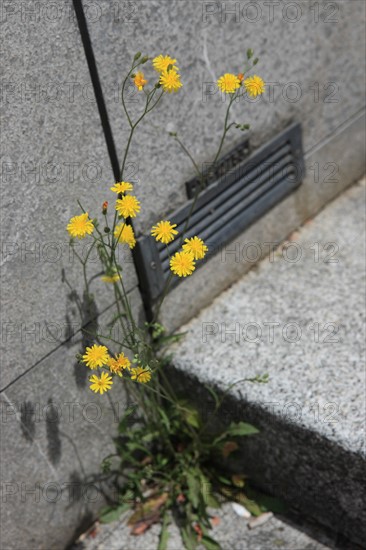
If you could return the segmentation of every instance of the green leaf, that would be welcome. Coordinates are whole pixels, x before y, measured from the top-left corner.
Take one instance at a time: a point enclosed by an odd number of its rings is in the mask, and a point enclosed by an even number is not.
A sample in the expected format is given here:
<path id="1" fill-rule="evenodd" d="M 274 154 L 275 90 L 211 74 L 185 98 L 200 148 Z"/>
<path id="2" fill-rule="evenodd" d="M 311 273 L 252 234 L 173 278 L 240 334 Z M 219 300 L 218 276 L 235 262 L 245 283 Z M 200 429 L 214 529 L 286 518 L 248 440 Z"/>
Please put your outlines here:
<path id="1" fill-rule="evenodd" d="M 180 340 L 187 334 L 187 332 L 183 332 L 181 333 L 177 333 L 170 335 L 160 337 L 159 340 L 158 339 L 160 345 L 165 345 L 165 344 L 178 342 Z"/>
<path id="2" fill-rule="evenodd" d="M 213 494 L 209 494 L 206 498 L 206 505 L 211 508 L 219 509 L 221 506 L 220 502 L 218 500 Z"/>
<path id="3" fill-rule="evenodd" d="M 194 508 L 198 508 L 201 491 L 201 485 L 200 480 L 196 477 L 192 471 L 188 471 L 187 474 L 188 493 L 188 497 Z"/>
<path id="4" fill-rule="evenodd" d="M 217 542 L 212 538 L 207 535 L 204 535 L 201 540 L 201 544 L 208 550 L 221 550 L 221 547 L 219 543 Z"/>
<path id="5" fill-rule="evenodd" d="M 283 513 L 287 511 L 287 507 L 285 503 L 281 499 L 271 496 L 265 494 L 249 486 L 246 489 L 246 493 L 248 497 L 254 500 L 261 508 L 263 512 L 270 511 L 277 513 Z"/>
<path id="6" fill-rule="evenodd" d="M 232 436 L 244 436 L 259 433 L 259 430 L 250 424 L 242 422 L 237 422 L 239 423 L 231 423 L 229 427 L 226 432 Z"/>
<path id="7" fill-rule="evenodd" d="M 198 411 L 185 400 L 182 400 L 178 402 L 178 404 L 181 413 L 188 424 L 197 429 L 199 429 L 201 423 L 200 422 L 200 417 Z"/>
<path id="8" fill-rule="evenodd" d="M 220 482 L 226 485 L 227 485 L 231 486 L 232 484 L 230 480 L 222 476 L 218 475 L 217 477 Z"/>
<path id="9" fill-rule="evenodd" d="M 209 392 L 213 398 L 214 399 L 216 408 L 219 408 L 220 402 L 220 400 L 217 394 L 214 390 L 214 389 L 207 385 L 204 385 L 204 386 Z"/>
<path id="10" fill-rule="evenodd" d="M 142 445 L 138 443 L 133 441 L 129 441 L 126 445 L 129 451 L 131 452 L 136 450 L 140 450 L 144 452 L 146 454 L 152 456 L 152 455 L 151 451 Z"/>
<path id="11" fill-rule="evenodd" d="M 122 513 L 130 509 L 130 504 L 125 503 L 115 508 L 107 507 L 101 510 L 100 521 L 102 523 L 108 523 L 119 520 Z"/>
<path id="12" fill-rule="evenodd" d="M 254 501 L 248 498 L 245 494 L 240 492 L 241 493 L 237 493 L 234 497 L 234 501 L 235 500 L 244 506 L 252 515 L 257 517 L 258 516 L 262 514 L 263 512 L 262 508 Z"/>
<path id="13" fill-rule="evenodd" d="M 170 423 L 169 419 L 167 415 L 163 409 L 159 407 L 159 414 L 161 415 L 163 423 L 169 432 L 170 432 Z"/>
<path id="14" fill-rule="evenodd" d="M 163 518 L 162 526 L 159 538 L 158 550 L 166 550 L 169 537 L 169 533 L 168 528 L 170 521 L 169 514 L 165 511 Z"/>
<path id="15" fill-rule="evenodd" d="M 182 527 L 180 530 L 182 538 L 184 545 L 187 550 L 193 550 L 197 547 L 198 543 L 196 539 L 196 534 L 188 527 Z"/>
<path id="16" fill-rule="evenodd" d="M 119 433 L 123 433 L 127 430 L 128 420 L 129 416 L 135 412 L 137 408 L 137 404 L 135 404 L 128 407 L 127 408 L 124 413 L 119 423 Z"/>

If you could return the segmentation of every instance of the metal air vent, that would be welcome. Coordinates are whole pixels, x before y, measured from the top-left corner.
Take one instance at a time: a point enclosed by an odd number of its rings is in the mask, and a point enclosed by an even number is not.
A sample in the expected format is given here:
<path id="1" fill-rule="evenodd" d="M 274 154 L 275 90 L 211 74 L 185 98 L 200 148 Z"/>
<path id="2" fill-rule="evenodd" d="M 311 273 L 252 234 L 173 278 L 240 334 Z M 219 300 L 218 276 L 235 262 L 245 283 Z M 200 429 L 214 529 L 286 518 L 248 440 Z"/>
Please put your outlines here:
<path id="1" fill-rule="evenodd" d="M 201 192 L 192 210 L 193 198 L 188 203 L 168 217 L 172 223 L 176 223 L 179 234 L 176 239 L 169 244 L 169 255 L 174 254 L 181 246 L 182 233 L 189 219 L 184 238 L 197 235 L 205 241 L 209 248 L 209 253 L 205 259 L 197 262 L 197 268 L 280 201 L 292 191 L 299 186 L 304 175 L 304 162 L 301 135 L 301 125 L 296 123 L 292 125 L 231 170 L 214 183 Z M 165 245 L 158 243 L 150 235 L 138 238 L 135 255 L 141 290 L 145 304 L 151 306 L 161 295 L 170 272 L 169 256 Z M 171 289 L 186 279 L 174 277 Z"/>

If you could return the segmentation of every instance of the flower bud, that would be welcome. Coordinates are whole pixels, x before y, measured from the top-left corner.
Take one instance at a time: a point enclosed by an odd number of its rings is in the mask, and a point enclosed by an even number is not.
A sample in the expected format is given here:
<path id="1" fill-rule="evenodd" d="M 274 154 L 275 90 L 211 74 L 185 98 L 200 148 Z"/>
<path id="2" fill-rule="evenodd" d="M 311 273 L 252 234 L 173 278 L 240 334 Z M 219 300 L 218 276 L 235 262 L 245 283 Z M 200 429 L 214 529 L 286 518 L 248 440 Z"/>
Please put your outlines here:
<path id="1" fill-rule="evenodd" d="M 247 58 L 248 60 L 251 59 L 251 58 L 254 54 L 254 52 L 251 48 L 247 50 Z"/>
<path id="2" fill-rule="evenodd" d="M 102 209 L 102 214 L 105 215 L 107 214 L 108 205 L 108 201 L 104 201 L 106 202 L 103 202 Z"/>
<path id="3" fill-rule="evenodd" d="M 135 62 L 137 60 L 141 57 L 141 52 L 137 52 L 134 57 Z"/>
<path id="4" fill-rule="evenodd" d="M 143 64 L 147 62 L 149 58 L 147 57 L 149 56 L 145 56 L 141 59 L 140 63 Z"/>
<path id="5" fill-rule="evenodd" d="M 169 121 L 166 126 L 166 131 L 171 135 L 177 135 L 177 130 L 175 122 Z"/>

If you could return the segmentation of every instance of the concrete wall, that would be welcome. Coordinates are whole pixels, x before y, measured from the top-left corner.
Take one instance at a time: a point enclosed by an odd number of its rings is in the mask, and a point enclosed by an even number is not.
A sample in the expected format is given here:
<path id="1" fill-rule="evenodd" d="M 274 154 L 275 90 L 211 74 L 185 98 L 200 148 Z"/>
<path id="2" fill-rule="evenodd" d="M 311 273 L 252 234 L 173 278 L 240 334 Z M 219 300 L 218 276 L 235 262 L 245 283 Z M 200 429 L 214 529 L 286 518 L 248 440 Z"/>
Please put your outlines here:
<path id="1" fill-rule="evenodd" d="M 69 255 L 66 225 L 70 217 L 79 212 L 76 202 L 78 197 L 89 211 L 99 212 L 104 199 L 111 199 L 109 189 L 114 180 L 83 49 L 71 2 L 60 3 L 63 11 L 53 12 L 48 2 L 28 2 L 2 2 L 2 34 L 5 41 L 2 62 L 2 226 L 2 268 L 1 409 L 3 434 L 1 467 L 2 495 L 2 517 L 1 548 L 62 548 L 73 538 L 75 530 L 84 522 L 89 522 L 103 503 L 102 493 L 96 494 L 88 486 L 94 475 L 100 474 L 100 462 L 113 447 L 110 436 L 116 430 L 116 422 L 109 401 L 99 399 L 88 389 L 87 370 L 76 363 L 75 355 L 86 345 L 79 328 L 99 313 L 99 324 L 105 326 L 113 299 L 111 289 L 97 279 L 90 285 L 96 301 L 89 312 L 84 302 L 82 320 L 66 283 L 62 282 L 61 269 L 66 268 L 70 283 L 80 293 L 83 285 L 81 268 Z M 120 261 L 127 266 L 123 277 L 137 310 L 140 302 L 136 288 L 137 280 L 131 257 L 126 255 Z M 123 407 L 121 393 L 118 388 L 111 399 Z M 97 271 L 95 261 L 91 265 L 89 276 Z M 87 250 L 81 241 L 79 252 L 85 254 Z"/>
<path id="2" fill-rule="evenodd" d="M 66 222 L 77 211 L 76 198 L 80 198 L 88 209 L 97 211 L 105 199 L 112 200 L 108 191 L 113 175 L 71 0 L 59 3 L 2 1 L 1 26 L 5 42 L 1 88 L 2 132 L 2 322 L 2 350 L 1 387 L 3 440 L 2 445 L 2 548 L 64 548 L 79 527 L 91 519 L 103 500 L 83 493 L 82 489 L 99 471 L 99 463 L 111 446 L 109 433 L 115 433 L 115 417 L 107 401 L 93 397 L 87 387 L 86 373 L 74 363 L 83 343 L 79 327 L 89 319 L 86 311 L 81 321 L 67 286 L 61 281 L 61 269 L 67 268 L 71 282 L 81 292 L 81 270 L 68 256 Z M 308 171 L 304 186 L 242 235 L 238 242 L 279 240 L 363 173 L 363 165 L 364 5 L 362 1 L 327 3 L 283 2 L 270 8 L 265 2 L 226 2 L 226 11 L 233 7 L 236 13 L 224 15 L 224 3 L 200 2 L 196 0 L 111 2 L 85 2 L 87 20 L 119 157 L 123 150 L 127 133 L 118 98 L 118 86 L 132 55 L 139 50 L 150 55 L 169 53 L 178 59 L 184 85 L 179 95 L 167 96 L 132 144 L 129 169 L 143 207 L 136 226 L 140 233 L 186 201 L 184 182 L 194 174 L 190 164 L 165 131 L 167 123 L 174 120 L 181 136 L 201 163 L 216 151 L 225 106 L 219 93 L 207 96 L 206 89 L 224 71 L 239 71 L 247 48 L 252 46 L 261 59 L 257 72 L 269 83 L 268 92 L 259 102 L 235 105 L 235 117 L 252 125 L 251 142 L 254 148 L 294 120 L 303 122 Z M 171 327 L 178 326 L 248 268 L 250 262 L 237 262 L 217 256 L 169 296 L 162 318 Z M 111 292 L 98 282 L 93 287 L 97 309 L 89 315 L 101 314 L 100 323 L 106 322 L 113 299 Z M 130 256 L 126 255 L 124 276 L 135 310 L 142 315 L 135 270 Z M 78 497 L 69 494 L 70 480 L 79 488 Z M 329 163 L 336 163 L 336 180 L 330 178 Z M 111 397 L 123 407 L 123 397 L 116 391 Z M 227 148 L 242 137 L 232 133 Z M 319 162 L 319 178 L 314 173 L 314 163 Z M 195 295 L 195 305 L 186 297 Z M 76 405 L 70 417 L 70 403 Z M 131 109 L 140 106 L 131 101 Z"/>

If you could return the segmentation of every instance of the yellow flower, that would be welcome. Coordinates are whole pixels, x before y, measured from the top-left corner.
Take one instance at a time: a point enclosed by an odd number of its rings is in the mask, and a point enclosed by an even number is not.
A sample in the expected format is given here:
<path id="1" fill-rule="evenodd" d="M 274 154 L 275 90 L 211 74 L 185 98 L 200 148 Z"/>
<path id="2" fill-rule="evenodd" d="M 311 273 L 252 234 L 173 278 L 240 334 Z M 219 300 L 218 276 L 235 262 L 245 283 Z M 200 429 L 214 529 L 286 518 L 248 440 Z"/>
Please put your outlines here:
<path id="1" fill-rule="evenodd" d="M 78 216 L 71 218 L 67 227 L 67 231 L 72 237 L 76 237 L 82 240 L 87 234 L 91 234 L 93 232 L 94 228 L 93 222 L 89 218 L 88 213 L 85 213 Z"/>
<path id="2" fill-rule="evenodd" d="M 83 362 L 91 369 L 95 369 L 104 365 L 108 362 L 109 358 L 108 350 L 106 346 L 98 345 L 94 345 L 91 347 L 87 347 L 85 353 L 82 358 Z"/>
<path id="3" fill-rule="evenodd" d="M 120 277 L 119 273 L 114 273 L 116 274 L 110 275 L 106 274 L 101 277 L 101 279 L 103 282 L 110 283 L 114 283 L 119 282 L 120 278 Z"/>
<path id="4" fill-rule="evenodd" d="M 116 182 L 114 186 L 110 188 L 111 190 L 112 191 L 119 194 L 120 193 L 124 193 L 127 191 L 131 191 L 133 190 L 133 186 L 131 183 L 122 181 L 124 182 Z"/>
<path id="5" fill-rule="evenodd" d="M 178 235 L 178 231 L 174 230 L 177 224 L 172 224 L 168 221 L 160 221 L 157 225 L 153 226 L 151 231 L 151 235 L 155 237 L 157 241 L 161 241 L 162 243 L 167 244 L 173 240 L 174 240 L 174 235 Z"/>
<path id="6" fill-rule="evenodd" d="M 114 236 L 117 240 L 120 243 L 124 243 L 128 244 L 131 249 L 135 247 L 136 241 L 133 229 L 131 226 L 126 224 L 127 223 L 123 223 L 118 225 L 117 225 L 114 232 Z"/>
<path id="7" fill-rule="evenodd" d="M 90 388 L 93 392 L 102 394 L 108 391 L 111 387 L 113 383 L 112 377 L 107 374 L 106 372 L 102 372 L 100 378 L 96 375 L 92 375 L 89 380 L 92 384 L 91 383 Z"/>
<path id="8" fill-rule="evenodd" d="M 122 375 L 121 371 L 125 369 L 130 369 L 130 364 L 131 366 L 130 360 L 123 354 L 125 353 L 121 353 L 115 358 L 110 358 L 108 362 L 108 365 L 111 372 L 114 373 L 118 374 L 119 376 L 123 376 Z"/>
<path id="9" fill-rule="evenodd" d="M 173 273 L 181 277 L 186 277 L 187 275 L 191 275 L 195 268 L 194 258 L 193 254 L 183 251 L 182 252 L 178 252 L 171 258 L 170 263 L 170 268 Z"/>
<path id="10" fill-rule="evenodd" d="M 151 379 L 151 372 L 149 369 L 145 369 L 141 367 L 137 367 L 135 368 L 134 368 L 132 373 L 131 375 L 131 379 L 141 383 L 146 383 L 150 381 Z"/>
<path id="11" fill-rule="evenodd" d="M 147 81 L 144 77 L 144 76 L 143 72 L 139 72 L 141 71 L 137 72 L 134 78 L 134 83 L 138 90 L 141 91 L 142 91 L 144 87 L 147 83 Z"/>
<path id="12" fill-rule="evenodd" d="M 177 92 L 180 87 L 182 87 L 182 83 L 180 81 L 180 76 L 177 72 L 177 71 L 173 69 L 168 72 L 164 71 L 161 75 L 159 82 L 162 86 L 164 91 L 171 93 L 172 92 Z"/>
<path id="13" fill-rule="evenodd" d="M 171 65 L 174 70 L 178 70 L 176 69 L 178 68 L 173 65 L 176 63 L 176 59 L 174 59 L 167 55 L 167 56 L 160 55 L 156 57 L 152 61 L 154 69 L 156 70 L 160 73 L 167 71 L 169 65 Z"/>
<path id="14" fill-rule="evenodd" d="M 126 195 L 116 201 L 116 209 L 120 215 L 126 218 L 129 217 L 135 217 L 140 210 L 140 204 L 136 197 L 132 195 Z"/>
<path id="15" fill-rule="evenodd" d="M 265 90 L 265 84 L 262 78 L 256 75 L 249 77 L 245 80 L 244 79 L 244 84 L 247 92 L 249 96 L 254 97 L 254 98 L 262 94 Z"/>
<path id="16" fill-rule="evenodd" d="M 222 92 L 229 93 L 234 93 L 240 86 L 240 82 L 239 78 L 235 75 L 230 73 L 226 73 L 218 79 L 217 84 L 219 88 Z"/>
<path id="17" fill-rule="evenodd" d="M 205 255 L 208 250 L 208 248 L 201 239 L 196 236 L 194 237 L 189 239 L 185 239 L 185 243 L 182 248 L 184 252 L 192 253 L 194 258 L 194 260 L 198 260 L 203 259 Z"/>

